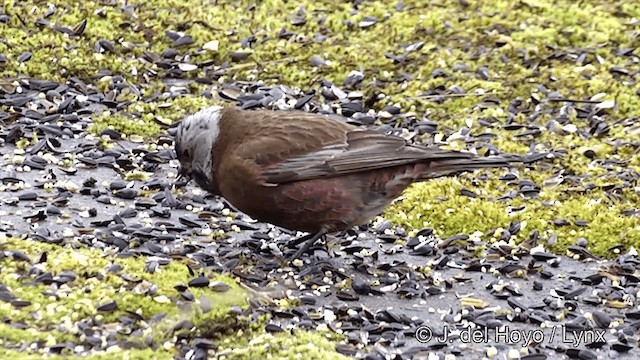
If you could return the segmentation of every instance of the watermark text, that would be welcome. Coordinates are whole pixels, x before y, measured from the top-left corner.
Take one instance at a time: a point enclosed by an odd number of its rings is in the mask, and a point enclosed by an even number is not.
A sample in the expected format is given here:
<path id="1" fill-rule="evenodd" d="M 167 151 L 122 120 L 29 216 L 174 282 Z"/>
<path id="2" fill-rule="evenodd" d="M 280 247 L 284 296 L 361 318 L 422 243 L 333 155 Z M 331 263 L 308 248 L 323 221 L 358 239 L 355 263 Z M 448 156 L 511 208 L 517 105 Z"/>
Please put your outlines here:
<path id="1" fill-rule="evenodd" d="M 485 328 L 459 327 L 457 328 L 445 326 L 437 331 L 428 326 L 421 326 L 416 329 L 415 337 L 419 342 L 426 343 L 433 341 L 440 343 L 451 343 L 457 340 L 464 343 L 489 343 L 520 344 L 524 347 L 539 343 L 549 343 L 560 342 L 574 347 L 578 347 L 587 343 L 600 342 L 606 342 L 605 338 L 606 330 L 602 329 L 578 330 L 571 330 L 559 325 L 545 328 L 528 330 L 510 328 L 509 326 L 504 326 L 496 328 Z"/>

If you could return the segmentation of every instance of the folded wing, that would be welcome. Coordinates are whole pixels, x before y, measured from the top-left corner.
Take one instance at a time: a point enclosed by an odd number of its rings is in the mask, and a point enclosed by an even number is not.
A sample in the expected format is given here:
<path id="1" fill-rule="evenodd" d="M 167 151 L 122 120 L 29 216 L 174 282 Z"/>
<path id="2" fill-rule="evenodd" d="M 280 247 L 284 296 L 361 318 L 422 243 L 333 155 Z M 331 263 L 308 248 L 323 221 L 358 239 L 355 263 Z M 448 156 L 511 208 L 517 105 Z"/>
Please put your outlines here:
<path id="1" fill-rule="evenodd" d="M 266 182 L 274 184 L 328 177 L 338 176 L 420 162 L 426 162 L 430 164 L 434 171 L 433 177 L 440 176 L 453 172 L 471 170 L 477 168 L 503 166 L 508 165 L 508 160 L 499 157 L 489 158 L 482 158 L 470 153 L 444 150 L 436 146 L 419 146 L 409 145 L 403 138 L 392 136 L 369 130 L 354 130 L 347 132 L 346 141 L 327 145 L 308 153 L 289 157 L 285 161 L 264 170 L 263 175 Z"/>

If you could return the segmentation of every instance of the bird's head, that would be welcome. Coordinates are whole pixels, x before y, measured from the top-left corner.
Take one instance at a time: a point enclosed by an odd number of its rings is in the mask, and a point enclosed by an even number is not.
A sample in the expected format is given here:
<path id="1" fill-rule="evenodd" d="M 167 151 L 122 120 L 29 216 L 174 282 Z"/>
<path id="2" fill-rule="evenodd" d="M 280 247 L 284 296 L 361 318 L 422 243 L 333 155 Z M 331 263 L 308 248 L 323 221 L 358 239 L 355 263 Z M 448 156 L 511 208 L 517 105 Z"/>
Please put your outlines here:
<path id="1" fill-rule="evenodd" d="M 178 126 L 175 135 L 175 150 L 180 163 L 179 178 L 185 178 L 187 181 L 193 178 L 199 186 L 206 190 L 210 190 L 213 183 L 212 154 L 212 149 L 219 135 L 220 129 L 219 123 L 220 121 L 222 108 L 216 106 L 203 109 L 191 115 L 185 117 Z"/>

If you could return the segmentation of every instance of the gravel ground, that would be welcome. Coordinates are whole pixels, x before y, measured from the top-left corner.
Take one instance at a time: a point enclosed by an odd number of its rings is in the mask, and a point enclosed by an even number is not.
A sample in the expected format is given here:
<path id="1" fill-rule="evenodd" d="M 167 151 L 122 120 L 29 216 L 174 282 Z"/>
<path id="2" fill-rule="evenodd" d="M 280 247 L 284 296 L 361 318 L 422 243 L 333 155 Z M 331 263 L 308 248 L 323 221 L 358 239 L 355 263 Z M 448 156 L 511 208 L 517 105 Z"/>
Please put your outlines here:
<path id="1" fill-rule="evenodd" d="M 640 152 L 638 43 L 640 7 L 625 1 L 574 1 L 412 2 L 363 1 L 337 2 L 161 1 L 121 4 L 111 1 L 51 1 L 46 4 L 32 1 L 5 3 L 0 8 L 0 272 L 0 357 L 10 359 L 51 357 L 159 359 L 252 358 L 325 358 L 410 359 L 494 358 L 553 359 L 637 358 L 640 309 L 637 299 L 640 279 L 636 249 L 640 243 Z M 484 154 L 519 153 L 529 160 L 522 168 L 481 171 L 415 185 L 368 226 L 330 237 L 302 261 L 286 262 L 289 242 L 301 235 L 251 220 L 220 199 L 202 192 L 193 184 L 174 183 L 177 168 L 171 132 L 182 115 L 213 104 L 280 111 L 291 109 L 322 113 L 356 125 L 404 136 L 408 141 L 462 148 Z"/>
<path id="2" fill-rule="evenodd" d="M 598 260 L 583 247 L 574 246 L 575 259 L 545 252 L 546 243 L 534 236 L 517 246 L 504 242 L 486 244 L 477 236 L 457 236 L 442 240 L 426 229 L 414 237 L 408 237 L 402 229 L 381 218 L 370 227 L 328 238 L 326 246 L 317 246 L 314 255 L 289 265 L 283 256 L 288 241 L 297 234 L 256 222 L 230 208 L 224 200 L 205 195 L 191 183 L 178 190 L 172 187 L 177 166 L 168 138 L 160 138 L 156 150 L 147 143 L 116 141 L 110 149 L 100 150 L 100 140 L 80 134 L 83 140 L 50 141 L 48 137 L 23 150 L 11 144 L 5 144 L 2 168 L 17 170 L 3 172 L 2 222 L 5 235 L 64 245 L 76 242 L 99 249 L 117 249 L 118 256 L 144 256 L 149 271 L 169 263 L 178 253 L 205 268 L 235 276 L 252 295 L 250 312 L 271 314 L 265 328 L 272 333 L 292 328 L 317 329 L 327 327 L 349 339 L 335 347 L 345 355 L 393 358 L 397 353 L 406 359 L 448 354 L 469 358 L 482 358 L 492 354 L 500 358 L 555 358 L 562 355 L 583 359 L 638 356 L 637 331 L 639 313 L 634 310 L 637 263 L 636 255 L 622 255 L 611 261 Z M 13 125 L 2 130 L 6 138 L 20 126 L 26 139 L 30 130 L 42 125 Z M 131 180 L 122 169 L 147 170 L 147 180 Z M 67 154 L 76 154 L 71 162 L 57 166 L 52 157 L 63 158 Z M 297 305 L 283 308 L 272 301 L 281 297 Z M 225 230 L 225 237 L 213 241 L 210 233 Z M 472 256 L 482 243 L 486 248 L 484 257 Z M 433 338 L 420 343 L 417 337 Z M 17 256 L 5 251 L 4 257 Z M 196 356 L 184 349 L 185 356 Z"/>

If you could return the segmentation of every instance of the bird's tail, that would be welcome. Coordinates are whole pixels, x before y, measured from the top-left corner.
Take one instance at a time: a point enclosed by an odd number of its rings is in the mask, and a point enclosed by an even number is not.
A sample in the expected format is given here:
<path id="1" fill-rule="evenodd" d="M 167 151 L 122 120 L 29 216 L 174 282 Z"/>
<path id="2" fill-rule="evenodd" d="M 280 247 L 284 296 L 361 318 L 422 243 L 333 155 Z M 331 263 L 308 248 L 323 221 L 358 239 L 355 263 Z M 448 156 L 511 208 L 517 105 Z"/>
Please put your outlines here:
<path id="1" fill-rule="evenodd" d="M 429 168 L 423 172 L 420 178 L 423 180 L 465 172 L 473 171 L 484 168 L 497 168 L 518 167 L 525 163 L 531 162 L 526 157 L 515 155 L 506 155 L 483 157 L 478 156 L 468 153 L 458 153 L 448 158 L 441 158 L 433 160 L 428 163 Z"/>

